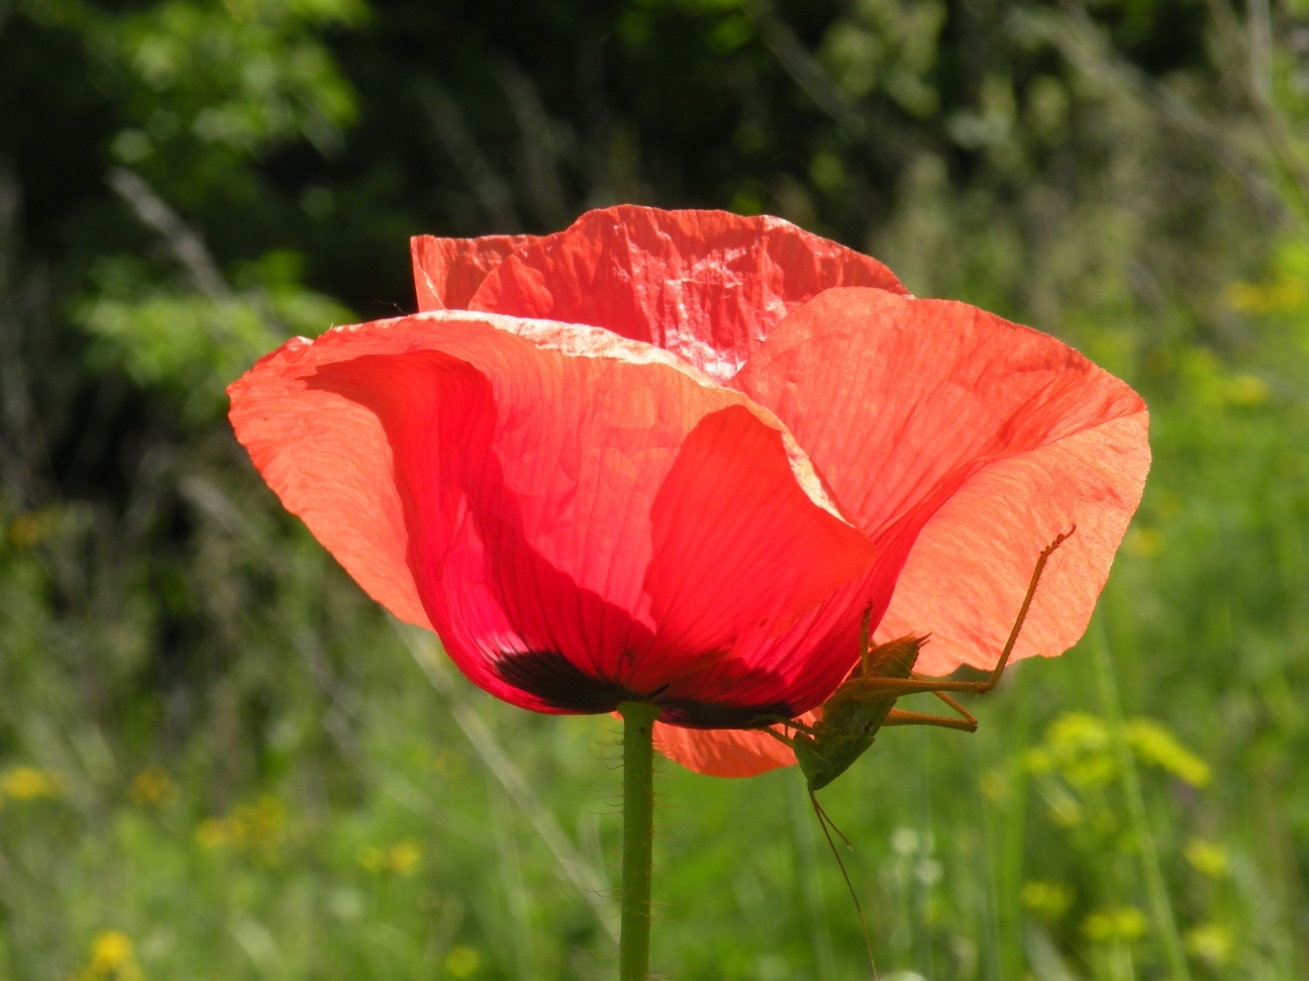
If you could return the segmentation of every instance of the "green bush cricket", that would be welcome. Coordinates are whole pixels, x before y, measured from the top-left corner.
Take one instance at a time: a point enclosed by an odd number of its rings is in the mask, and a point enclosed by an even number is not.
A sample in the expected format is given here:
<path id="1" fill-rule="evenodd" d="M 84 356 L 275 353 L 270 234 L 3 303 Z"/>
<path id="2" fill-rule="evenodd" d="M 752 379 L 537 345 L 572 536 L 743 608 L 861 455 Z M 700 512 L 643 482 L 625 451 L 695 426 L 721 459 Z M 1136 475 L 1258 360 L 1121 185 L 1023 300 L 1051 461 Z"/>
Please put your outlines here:
<path id="1" fill-rule="evenodd" d="M 841 869 L 863 924 L 862 909 L 828 828 L 835 830 L 849 848 L 849 842 L 819 804 L 815 793 L 840 776 L 872 745 L 880 728 L 892 726 L 926 725 L 975 732 L 978 720 L 947 692 L 983 694 L 992 690 L 1001 678 L 1025 620 L 1045 566 L 1056 549 L 1074 533 L 1076 526 L 1056 537 L 1039 555 L 1024 599 L 998 662 L 985 681 L 956 681 L 926 677 L 913 670 L 926 637 L 906 636 L 872 647 L 870 635 L 871 607 L 864 613 L 861 631 L 859 671 L 845 680 L 823 704 L 821 717 L 810 726 L 793 720 L 773 720 L 773 726 L 764 730 L 790 746 L 806 779 L 809 796 L 816 815 Z M 932 693 L 956 712 L 957 716 L 942 716 L 896 709 L 898 697 L 918 693 Z M 872 959 L 871 943 L 864 923 L 864 935 Z"/>

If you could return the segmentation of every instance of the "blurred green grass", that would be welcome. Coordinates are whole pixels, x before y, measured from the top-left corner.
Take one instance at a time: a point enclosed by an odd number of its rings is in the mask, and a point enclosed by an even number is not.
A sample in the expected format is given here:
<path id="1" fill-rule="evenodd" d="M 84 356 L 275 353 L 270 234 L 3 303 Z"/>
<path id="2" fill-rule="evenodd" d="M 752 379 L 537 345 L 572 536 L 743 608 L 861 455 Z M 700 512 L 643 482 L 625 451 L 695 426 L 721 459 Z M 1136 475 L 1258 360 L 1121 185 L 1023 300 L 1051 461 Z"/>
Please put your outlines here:
<path id="1" fill-rule="evenodd" d="M 1144 834 L 1159 859 L 1170 918 L 1193 977 L 1296 978 L 1304 975 L 1303 884 L 1296 859 L 1309 822 L 1304 707 L 1309 581 L 1304 538 L 1309 500 L 1309 432 L 1300 406 L 1274 392 L 1306 376 L 1303 354 L 1232 371 L 1184 348 L 1151 400 L 1156 461 L 1140 516 L 1129 534 L 1087 640 L 1059 660 L 1016 665 L 1001 690 L 978 703 L 979 734 L 893 729 L 823 797 L 827 808 L 856 847 L 843 858 L 863 901 L 883 977 L 1109 979 L 1171 976 L 1143 861 Z M 600 977 L 614 966 L 603 901 L 597 914 L 450 717 L 448 701 L 429 686 L 392 626 L 357 602 L 350 657 L 335 684 L 352 724 L 356 770 L 346 786 L 302 758 L 316 721 L 283 716 L 268 734 L 269 769 L 214 804 L 212 763 L 131 766 L 141 756 L 91 742 L 6 770 L 0 828 L 8 962 L 24 964 L 22 976 L 127 977 L 134 964 L 149 977 Z M 655 967 L 671 977 L 717 979 L 864 977 L 858 919 L 793 770 L 744 781 L 715 781 L 664 763 L 659 781 Z M 547 718 L 514 711 L 453 678 L 457 699 L 474 707 L 585 859 L 613 883 L 619 834 L 616 723 L 607 718 Z M 14 582 L 39 546 L 14 544 L 28 526 L 10 523 L 5 603 L 12 621 Z M 131 939 L 132 957 L 113 971 L 94 966 L 108 929 Z M 1124 758 L 1139 775 L 1146 820 L 1134 821 L 1126 795 Z M 1121 701 L 1128 724 L 1119 726 L 1105 691 Z"/>
<path id="2" fill-rule="evenodd" d="M 1302 698 L 1309 689 L 1309 269 L 1303 185 L 1303 9 L 1135 2 L 990 8 L 869 2 L 832 7 L 651 0 L 580 12 L 529 3 L 509 20 L 403 3 L 172 0 L 124 7 L 32 2 L 0 7 L 0 82 L 33 102 L 0 114 L 0 503 L 0 980 L 598 978 L 612 975 L 618 823 L 617 725 L 607 718 L 546 718 L 516 711 L 419 662 L 432 649 L 387 621 L 255 479 L 222 420 L 222 384 L 287 332 L 313 332 L 405 293 L 404 235 L 548 229 L 586 205 L 618 198 L 772 211 L 875 252 L 918 294 L 960 297 L 1056 332 L 1138 388 L 1151 406 L 1155 470 L 1086 640 L 1059 660 L 1019 664 L 978 707 L 978 734 L 892 729 L 822 800 L 855 848 L 842 854 L 865 911 L 884 980 L 1298 979 L 1309 975 L 1309 749 Z M 664 763 L 658 775 L 655 970 L 686 980 L 837 981 L 868 976 L 858 918 L 794 771 L 721 782 Z M 50 135 L 46 114 L 77 123 Z"/>

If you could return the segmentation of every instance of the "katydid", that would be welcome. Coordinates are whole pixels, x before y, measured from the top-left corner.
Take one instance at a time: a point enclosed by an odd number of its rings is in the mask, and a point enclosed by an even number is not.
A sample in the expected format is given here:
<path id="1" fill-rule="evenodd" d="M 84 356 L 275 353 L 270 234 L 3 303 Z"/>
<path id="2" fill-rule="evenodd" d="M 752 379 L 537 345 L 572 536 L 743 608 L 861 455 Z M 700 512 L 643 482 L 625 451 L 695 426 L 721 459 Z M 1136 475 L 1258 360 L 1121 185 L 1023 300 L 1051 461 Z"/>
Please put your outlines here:
<path id="1" fill-rule="evenodd" d="M 1052 553 L 1075 531 L 1075 527 L 1055 538 L 1039 555 L 1024 599 L 998 662 L 985 681 L 955 681 L 926 677 L 913 671 L 925 637 L 907 636 L 874 646 L 870 644 L 871 606 L 864 614 L 861 631 L 859 670 L 840 685 L 823 704 L 821 717 L 810 726 L 793 720 L 774 720 L 774 726 L 763 730 L 790 746 L 805 777 L 812 805 L 858 907 L 858 899 L 828 830 L 829 826 L 850 845 L 819 804 L 814 794 L 846 771 L 872 745 L 880 728 L 892 726 L 927 725 L 975 732 L 978 720 L 946 692 L 983 694 L 992 690 L 1001 678 L 1035 594 L 1041 576 Z M 899 697 L 917 693 L 932 693 L 958 714 L 954 717 L 907 711 L 894 707 Z"/>

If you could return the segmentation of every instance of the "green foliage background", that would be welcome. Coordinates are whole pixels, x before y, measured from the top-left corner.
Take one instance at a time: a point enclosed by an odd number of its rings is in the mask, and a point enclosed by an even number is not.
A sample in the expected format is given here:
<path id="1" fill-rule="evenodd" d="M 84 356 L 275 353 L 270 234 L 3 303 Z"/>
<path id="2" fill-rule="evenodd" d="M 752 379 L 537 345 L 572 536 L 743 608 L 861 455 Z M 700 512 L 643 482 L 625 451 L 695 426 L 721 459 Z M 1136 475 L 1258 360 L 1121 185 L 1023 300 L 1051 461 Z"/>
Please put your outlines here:
<path id="1" fill-rule="evenodd" d="M 884 259 L 917 295 L 962 298 L 1060 335 L 1136 386 L 1152 405 L 1155 470 L 1090 633 L 1066 658 L 1021 666 L 979 712 L 980 734 L 893 730 L 824 799 L 856 849 L 844 857 L 867 913 L 883 979 L 1296 979 L 1309 976 L 1309 713 L 1309 138 L 1309 7 L 1304 0 L 572 0 L 488 4 L 388 0 L 0 0 L 0 980 L 9 981 L 224 979 L 599 978 L 612 972 L 618 826 L 615 727 L 607 718 L 542 718 L 491 701 L 446 668 L 430 639 L 401 631 L 356 588 L 255 477 L 224 421 L 223 385 L 284 337 L 411 309 L 407 236 L 557 230 L 586 208 L 621 201 L 776 213 Z M 869 976 L 857 919 L 792 771 L 719 782 L 665 765 L 659 784 L 655 968 L 672 978 L 836 981 Z"/>

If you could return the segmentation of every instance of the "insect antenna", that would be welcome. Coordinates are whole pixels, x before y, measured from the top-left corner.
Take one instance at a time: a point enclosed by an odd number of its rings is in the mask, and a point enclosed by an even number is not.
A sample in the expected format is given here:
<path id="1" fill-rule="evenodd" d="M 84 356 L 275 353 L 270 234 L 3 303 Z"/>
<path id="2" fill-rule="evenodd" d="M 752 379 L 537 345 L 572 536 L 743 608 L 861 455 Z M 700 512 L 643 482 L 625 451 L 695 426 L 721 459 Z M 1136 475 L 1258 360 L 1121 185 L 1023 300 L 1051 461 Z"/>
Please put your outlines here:
<path id="1" fill-rule="evenodd" d="M 873 981 L 877 981 L 878 975 L 869 932 L 859 899 L 829 829 L 834 830 L 849 849 L 853 850 L 849 840 L 820 805 L 814 792 L 810 789 L 809 794 L 813 808 L 833 855 L 836 859 L 857 911 L 872 971 Z"/>
<path id="2" fill-rule="evenodd" d="M 820 824 L 824 824 L 829 827 L 838 835 L 845 845 L 847 849 L 853 851 L 853 845 L 830 817 L 818 801 L 813 791 L 810 791 L 811 802 L 820 821 Z"/>

